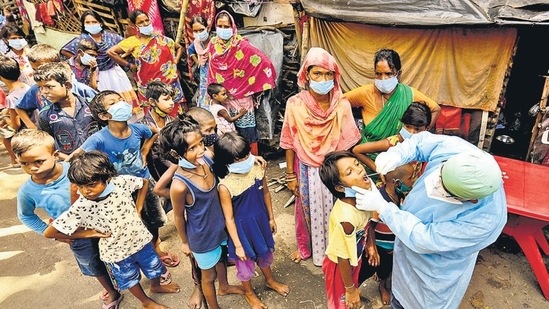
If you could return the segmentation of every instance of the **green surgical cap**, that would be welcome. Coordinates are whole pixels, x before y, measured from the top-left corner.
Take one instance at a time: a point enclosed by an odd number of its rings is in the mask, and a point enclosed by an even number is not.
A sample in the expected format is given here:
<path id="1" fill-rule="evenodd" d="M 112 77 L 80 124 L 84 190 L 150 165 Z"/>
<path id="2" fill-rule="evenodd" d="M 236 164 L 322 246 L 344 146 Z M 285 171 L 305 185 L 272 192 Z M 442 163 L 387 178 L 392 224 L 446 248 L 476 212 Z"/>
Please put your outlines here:
<path id="1" fill-rule="evenodd" d="M 495 160 L 492 155 L 482 151 L 476 151 L 474 152 L 462 153 L 453 156 L 446 161 L 443 166 L 441 175 L 444 186 L 449 192 L 458 197 L 470 199 L 481 199 L 493 193 L 500 188 L 502 181 L 502 174 L 498 164 Z"/>

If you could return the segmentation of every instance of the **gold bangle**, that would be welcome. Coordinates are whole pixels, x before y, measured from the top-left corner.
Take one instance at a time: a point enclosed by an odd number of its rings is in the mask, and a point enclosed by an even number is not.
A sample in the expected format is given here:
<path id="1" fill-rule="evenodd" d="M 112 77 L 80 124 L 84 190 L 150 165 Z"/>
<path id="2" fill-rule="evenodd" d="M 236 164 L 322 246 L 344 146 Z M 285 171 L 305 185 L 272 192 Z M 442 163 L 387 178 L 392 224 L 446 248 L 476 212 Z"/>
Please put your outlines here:
<path id="1" fill-rule="evenodd" d="M 350 289 L 355 288 L 355 285 L 354 284 L 348 287 L 346 285 L 345 288 L 346 290 Z"/>

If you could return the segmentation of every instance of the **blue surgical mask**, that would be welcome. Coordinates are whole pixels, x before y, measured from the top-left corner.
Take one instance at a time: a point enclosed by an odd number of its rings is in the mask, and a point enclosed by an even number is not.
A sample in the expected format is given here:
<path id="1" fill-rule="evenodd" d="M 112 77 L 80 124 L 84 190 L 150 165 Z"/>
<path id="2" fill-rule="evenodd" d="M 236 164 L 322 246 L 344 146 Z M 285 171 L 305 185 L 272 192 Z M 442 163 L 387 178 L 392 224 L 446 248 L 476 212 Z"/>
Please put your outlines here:
<path id="1" fill-rule="evenodd" d="M 334 87 L 334 81 L 333 79 L 331 80 L 327 80 L 320 82 L 319 82 L 312 80 L 309 81 L 309 87 L 316 93 L 322 95 L 324 95 L 330 92 Z"/>
<path id="2" fill-rule="evenodd" d="M 28 45 L 27 41 L 24 39 L 9 39 L 8 41 L 8 45 L 12 48 L 16 50 L 21 50 L 26 46 Z"/>
<path id="3" fill-rule="evenodd" d="M 218 137 L 217 133 L 212 133 L 214 134 L 203 135 L 203 138 L 204 146 L 208 147 L 211 146 L 217 141 Z"/>
<path id="4" fill-rule="evenodd" d="M 412 133 L 405 129 L 405 127 L 403 126 L 400 131 L 399 133 L 402 137 L 404 140 L 408 139 L 412 137 L 413 133 Z"/>
<path id="5" fill-rule="evenodd" d="M 228 40 L 233 36 L 233 32 L 232 28 L 221 28 L 217 27 L 216 29 L 216 33 L 218 37 L 224 40 Z"/>
<path id="6" fill-rule="evenodd" d="M 207 40 L 209 36 L 207 29 L 205 29 L 201 32 L 197 33 L 195 33 L 195 38 L 203 42 Z"/>
<path id="7" fill-rule="evenodd" d="M 356 195 L 357 191 L 349 187 L 344 187 L 344 193 L 345 197 L 354 198 Z"/>
<path id="8" fill-rule="evenodd" d="M 179 158 L 178 165 L 183 168 L 190 169 L 195 169 L 197 166 L 191 163 L 187 160 L 184 158 L 180 156 Z"/>
<path id="9" fill-rule="evenodd" d="M 132 114 L 132 106 L 126 102 L 124 101 L 119 101 L 110 107 L 107 112 L 111 115 L 111 119 L 109 120 L 120 121 L 127 121 L 131 118 Z"/>
<path id="10" fill-rule="evenodd" d="M 396 76 L 393 77 L 388 79 L 376 79 L 375 78 L 374 83 L 377 89 L 382 93 L 386 94 L 390 93 L 395 89 L 398 84 L 398 80 Z"/>
<path id="11" fill-rule="evenodd" d="M 89 66 L 91 61 L 96 61 L 96 57 L 90 55 L 86 53 L 83 53 L 83 54 L 80 58 L 81 63 L 86 66 Z"/>
<path id="12" fill-rule="evenodd" d="M 111 181 L 109 181 L 109 182 L 102 193 L 97 197 L 100 198 L 104 198 L 114 191 L 115 187 L 114 183 Z"/>
<path id="13" fill-rule="evenodd" d="M 148 25 L 143 27 L 139 27 L 139 32 L 143 35 L 144 35 L 148 36 L 152 34 L 154 29 L 153 28 L 152 23 Z"/>
<path id="14" fill-rule="evenodd" d="M 245 174 L 249 172 L 252 168 L 255 163 L 255 157 L 251 154 L 249 154 L 248 158 L 245 160 L 231 164 L 230 163 L 227 167 L 230 173 L 241 174 Z"/>
<path id="15" fill-rule="evenodd" d="M 84 28 L 87 32 L 93 35 L 96 34 L 100 33 L 102 31 L 102 27 L 101 24 L 93 24 L 89 25 L 85 25 Z"/>

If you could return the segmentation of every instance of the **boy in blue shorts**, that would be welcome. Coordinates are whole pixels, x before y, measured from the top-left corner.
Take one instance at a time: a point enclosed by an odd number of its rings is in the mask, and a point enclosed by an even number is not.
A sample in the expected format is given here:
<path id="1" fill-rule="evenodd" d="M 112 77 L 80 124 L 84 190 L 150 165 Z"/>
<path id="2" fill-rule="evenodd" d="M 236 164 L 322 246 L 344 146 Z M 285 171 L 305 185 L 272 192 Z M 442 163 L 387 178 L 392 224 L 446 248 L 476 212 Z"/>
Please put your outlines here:
<path id="1" fill-rule="evenodd" d="M 48 226 L 35 212 L 37 208 L 41 208 L 54 220 L 71 206 L 71 187 L 67 173 L 69 167 L 68 163 L 57 163 L 58 155 L 55 150 L 53 138 L 44 131 L 29 129 L 23 129 L 12 138 L 12 149 L 21 165 L 22 170 L 32 176 L 20 188 L 17 197 L 17 211 L 19 219 L 23 224 L 42 235 Z M 105 290 L 102 296 L 106 308 L 115 308 L 120 302 L 122 297 L 114 288 L 110 280 L 104 264 L 99 257 L 98 243 L 97 239 L 78 239 L 73 241 L 63 241 L 70 244 L 71 249 L 81 270 L 82 274 L 96 278 Z"/>
<path id="2" fill-rule="evenodd" d="M 117 171 L 106 155 L 99 151 L 91 151 L 72 158 L 68 173 L 69 181 L 77 186 L 80 196 L 67 211 L 60 215 L 51 225 L 46 228 L 44 235 L 50 238 L 68 239 L 87 238 L 99 238 L 100 259 L 105 262 L 115 285 L 120 290 L 128 290 L 142 302 L 142 308 L 167 308 L 148 297 L 139 282 L 141 278 L 141 271 L 151 280 L 150 293 L 176 293 L 180 291 L 179 285 L 173 283 L 160 285 L 161 275 L 167 271 L 151 244 L 152 235 L 148 231 L 140 218 L 140 214 L 147 194 L 148 180 L 143 178 L 126 175 L 117 176 Z M 136 203 L 133 202 L 132 195 L 134 191 L 138 191 Z"/>
<path id="3" fill-rule="evenodd" d="M 132 106 L 128 103 L 115 91 L 108 90 L 98 93 L 90 103 L 90 108 L 94 118 L 102 125 L 107 125 L 91 136 L 74 152 L 73 156 L 89 151 L 96 150 L 104 152 L 112 163 L 119 174 L 151 179 L 151 175 L 146 164 L 146 158 L 157 137 L 146 124 L 128 123 L 132 115 Z M 158 254 L 163 255 L 157 243 L 159 236 L 159 230 L 167 221 L 166 213 L 162 207 L 160 199 L 153 191 L 153 184 L 148 181 L 146 198 L 143 210 L 140 214 L 143 221 L 153 236 L 152 241 L 153 246 Z M 163 277 L 169 280 L 169 272 Z"/>

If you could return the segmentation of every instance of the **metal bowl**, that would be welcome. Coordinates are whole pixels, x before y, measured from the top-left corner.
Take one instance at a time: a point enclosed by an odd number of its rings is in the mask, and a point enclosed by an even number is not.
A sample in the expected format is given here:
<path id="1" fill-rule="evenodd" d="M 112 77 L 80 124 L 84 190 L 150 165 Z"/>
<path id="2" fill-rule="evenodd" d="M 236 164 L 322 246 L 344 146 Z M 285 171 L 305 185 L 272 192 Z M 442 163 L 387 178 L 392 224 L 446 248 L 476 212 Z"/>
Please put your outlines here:
<path id="1" fill-rule="evenodd" d="M 497 140 L 505 144 L 512 144 L 516 141 L 513 138 L 507 135 L 499 135 L 495 137 Z"/>

